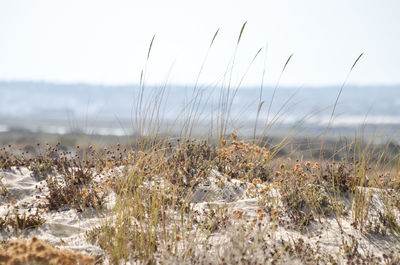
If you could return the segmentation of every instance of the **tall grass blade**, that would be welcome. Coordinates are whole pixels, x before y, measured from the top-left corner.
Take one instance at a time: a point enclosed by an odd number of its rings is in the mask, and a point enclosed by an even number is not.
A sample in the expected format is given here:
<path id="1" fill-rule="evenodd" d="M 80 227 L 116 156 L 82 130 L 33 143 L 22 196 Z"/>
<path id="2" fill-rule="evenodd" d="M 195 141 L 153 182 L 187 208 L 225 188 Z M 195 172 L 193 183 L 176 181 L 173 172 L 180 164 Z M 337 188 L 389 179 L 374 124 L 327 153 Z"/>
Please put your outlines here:
<path id="1" fill-rule="evenodd" d="M 242 26 L 239 36 L 237 42 L 237 46 L 239 44 L 243 33 L 246 25 L 247 24 L 247 20 Z"/>
<path id="2" fill-rule="evenodd" d="M 292 57 L 293 57 L 293 52 L 288 58 L 285 63 L 280 74 L 278 81 L 274 89 L 268 109 L 267 116 L 267 124 L 269 119 L 271 109 L 275 96 L 277 89 L 279 86 L 282 76 L 282 75 L 284 72 Z"/>
<path id="3" fill-rule="evenodd" d="M 329 121 L 322 138 L 321 146 L 320 157 L 322 154 L 322 150 L 324 146 L 325 137 L 330 128 L 332 124 L 333 119 L 339 99 L 351 73 L 358 62 L 363 55 L 365 53 L 361 53 L 354 62 L 347 75 L 343 83 L 340 88 L 339 92 L 336 98 L 333 108 Z"/>
<path id="4" fill-rule="evenodd" d="M 284 72 L 288 64 L 293 56 L 293 52 L 288 58 L 284 65 L 284 66 L 282 70 L 282 72 Z"/>
<path id="5" fill-rule="evenodd" d="M 219 32 L 220 28 L 218 28 L 214 35 L 212 39 L 209 47 L 211 48 Z"/>
<path id="6" fill-rule="evenodd" d="M 361 53 L 357 58 L 351 68 L 350 71 L 354 70 L 353 69 L 356 65 L 359 60 L 363 55 L 365 53 Z"/>
<path id="7" fill-rule="evenodd" d="M 151 42 L 149 46 L 148 52 L 147 55 L 147 61 L 149 59 L 151 52 L 154 40 L 156 35 L 153 35 Z"/>
<path id="8" fill-rule="evenodd" d="M 363 53 L 361 53 L 357 58 L 353 64 L 346 78 L 339 91 L 337 98 L 336 98 L 332 113 L 331 114 L 331 115 L 329 123 L 330 125 L 331 122 L 336 109 L 337 104 L 342 92 L 344 87 L 347 82 L 349 75 L 352 71 L 361 57 L 362 57 Z"/>
<path id="9" fill-rule="evenodd" d="M 254 126 L 253 135 L 253 139 L 255 142 L 256 138 L 256 135 L 258 122 L 259 116 L 261 112 L 262 106 L 264 103 L 264 101 L 262 99 L 264 83 L 266 69 L 267 51 L 268 46 L 266 43 L 265 47 L 264 58 L 264 64 L 262 75 L 261 83 L 260 87 L 259 100 L 259 105 L 258 109 Z"/>

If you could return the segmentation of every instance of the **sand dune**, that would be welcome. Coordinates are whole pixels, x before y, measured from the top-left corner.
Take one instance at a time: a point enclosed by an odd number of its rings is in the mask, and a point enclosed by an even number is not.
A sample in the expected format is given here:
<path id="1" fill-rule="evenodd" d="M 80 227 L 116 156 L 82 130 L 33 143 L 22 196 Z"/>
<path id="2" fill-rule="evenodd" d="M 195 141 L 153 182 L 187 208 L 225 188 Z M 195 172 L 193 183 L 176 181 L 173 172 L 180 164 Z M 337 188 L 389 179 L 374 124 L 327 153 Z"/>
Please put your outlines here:
<path id="1" fill-rule="evenodd" d="M 239 228 L 256 227 L 250 234 L 256 235 L 261 234 L 270 238 L 266 242 L 272 246 L 279 242 L 302 242 L 312 249 L 318 249 L 320 253 L 338 256 L 344 256 L 343 247 L 357 242 L 360 254 L 364 256 L 373 255 L 381 258 L 386 255 L 400 252 L 399 236 L 389 232 L 385 235 L 381 234 L 364 233 L 354 228 L 351 214 L 336 219 L 334 216 L 315 221 L 303 229 L 295 229 L 289 226 L 279 225 L 273 221 L 273 216 L 261 210 L 259 195 L 262 189 L 268 190 L 269 203 L 274 203 L 279 209 L 284 207 L 280 201 L 280 193 L 273 187 L 265 187 L 269 184 L 252 184 L 233 179 L 229 180 L 217 171 L 212 171 L 211 176 L 203 181 L 191 192 L 190 199 L 193 210 L 200 214 L 195 218 L 199 221 L 205 217 L 201 213 L 214 208 L 223 208 L 229 220 L 225 230 L 219 230 L 211 233 L 206 239 L 200 235 L 195 251 L 213 259 L 221 258 L 221 253 L 227 253 L 232 243 Z M 96 244 L 87 241 L 85 234 L 111 216 L 115 200 L 115 195 L 111 189 L 107 191 L 105 210 L 100 211 L 88 208 L 81 212 L 76 209 L 67 206 L 57 211 L 49 211 L 46 207 L 48 200 L 49 190 L 44 179 L 40 180 L 28 168 L 22 167 L 1 171 L 1 184 L 0 217 L 21 216 L 40 216 L 44 222 L 36 227 L 18 228 L 4 227 L 1 231 L 1 240 L 11 241 L 20 238 L 28 239 L 34 236 L 39 239 L 61 249 L 75 251 L 95 257 L 103 257 L 101 262 L 109 265 L 109 260 L 104 255 L 104 251 Z M 384 205 L 381 194 L 385 191 L 375 189 L 364 190 L 372 197 L 368 219 L 379 221 L 379 214 L 383 211 Z M 201 247 L 206 241 L 219 251 L 206 251 Z M 290 222 L 290 218 L 282 211 L 279 217 L 281 223 Z M 260 251 L 254 250 L 254 262 L 263 255 Z M 164 262 L 179 263 L 179 259 L 169 259 L 166 256 Z M 344 200 L 350 210 L 352 206 L 351 202 Z M 296 262 L 289 257 L 286 261 Z M 96 180 L 100 183 L 101 177 Z"/>

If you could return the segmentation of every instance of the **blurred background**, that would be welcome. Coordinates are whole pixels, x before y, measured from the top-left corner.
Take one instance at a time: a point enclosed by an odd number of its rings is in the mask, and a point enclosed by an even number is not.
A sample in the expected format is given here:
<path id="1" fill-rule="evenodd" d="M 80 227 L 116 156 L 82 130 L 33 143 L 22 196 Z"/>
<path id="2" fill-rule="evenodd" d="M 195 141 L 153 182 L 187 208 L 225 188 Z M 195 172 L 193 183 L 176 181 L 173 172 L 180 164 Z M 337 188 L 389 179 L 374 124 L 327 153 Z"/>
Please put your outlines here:
<path id="1" fill-rule="evenodd" d="M 197 135 L 209 135 L 217 117 L 221 94 L 229 90 L 234 94 L 229 121 L 229 131 L 239 131 L 244 136 L 252 137 L 256 120 L 259 129 L 271 124 L 267 133 L 276 136 L 283 135 L 300 124 L 295 135 L 317 137 L 331 124 L 331 137 L 353 137 L 356 132 L 362 132 L 369 136 L 398 139 L 400 124 L 400 25 L 399 20 L 400 2 L 395 0 L 277 1 L 237 1 L 231 0 L 209 1 L 112 1 L 100 0 L 86 1 L 16 0 L 12 1 L 0 0 L 0 139 L 2 143 L 65 138 L 74 135 L 100 137 L 106 142 L 136 133 L 138 112 L 145 116 L 153 104 L 160 104 L 158 119 L 163 128 L 175 128 L 173 133 L 178 135 L 184 119 L 197 112 Z M 332 112 L 340 90 L 340 96 L 332 119 Z M 137 106 L 142 94 L 142 113 Z M 353 64 L 362 52 L 363 54 L 351 72 Z M 154 99 L 161 91 L 163 100 Z"/>

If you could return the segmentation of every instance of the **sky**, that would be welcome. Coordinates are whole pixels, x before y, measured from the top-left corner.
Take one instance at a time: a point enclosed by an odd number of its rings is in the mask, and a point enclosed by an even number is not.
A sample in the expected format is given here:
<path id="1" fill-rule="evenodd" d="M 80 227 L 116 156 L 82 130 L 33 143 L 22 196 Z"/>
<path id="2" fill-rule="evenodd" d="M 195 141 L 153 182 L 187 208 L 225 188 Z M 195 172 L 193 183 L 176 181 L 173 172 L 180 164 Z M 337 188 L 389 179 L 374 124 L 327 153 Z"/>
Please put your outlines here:
<path id="1" fill-rule="evenodd" d="M 146 83 L 161 84 L 166 82 L 171 84 L 192 85 L 197 81 L 205 84 L 228 83 L 255 86 L 262 84 L 296 86 L 321 86 L 342 84 L 358 55 L 365 53 L 350 74 L 348 83 L 359 85 L 387 85 L 400 84 L 400 1 L 396 0 L 241 0 L 204 0 L 200 1 L 182 0 L 155 1 L 117 0 L 0 0 L 0 80 L 42 81 L 72 83 L 117 84 L 138 83 L 143 69 Z M 147 61 L 148 47 L 153 36 L 155 36 L 150 55 Z M 282 75 L 283 67 L 290 54 L 294 54 Z M 237 41 L 242 25 L 247 21 L 238 45 Z M 211 47 L 210 43 L 218 28 L 218 33 Z"/>

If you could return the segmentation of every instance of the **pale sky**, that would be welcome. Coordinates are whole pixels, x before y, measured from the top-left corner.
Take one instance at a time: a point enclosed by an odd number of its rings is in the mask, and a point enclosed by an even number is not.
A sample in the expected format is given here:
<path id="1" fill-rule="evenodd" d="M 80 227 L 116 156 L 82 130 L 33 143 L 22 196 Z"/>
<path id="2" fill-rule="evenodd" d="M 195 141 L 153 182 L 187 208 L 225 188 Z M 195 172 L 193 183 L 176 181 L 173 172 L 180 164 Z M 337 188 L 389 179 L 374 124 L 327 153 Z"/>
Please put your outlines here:
<path id="1" fill-rule="evenodd" d="M 259 85 L 265 68 L 265 84 L 276 84 L 283 65 L 290 54 L 294 54 L 281 80 L 282 85 L 303 86 L 336 85 L 342 83 L 354 61 L 361 52 L 365 53 L 349 78 L 349 84 L 400 84 L 400 0 L 394 0 L 257 0 L 205 0 L 199 1 L 181 0 L 156 1 L 88 0 L 0 0 L 0 80 L 22 80 L 64 82 L 81 82 L 101 84 L 122 84 L 139 82 L 140 72 L 145 65 L 148 46 L 153 35 L 156 35 L 148 66 L 146 79 L 148 83 L 163 83 L 168 75 L 169 83 L 189 85 L 195 82 L 214 32 L 220 27 L 219 33 L 210 51 L 200 78 L 200 83 L 210 83 L 218 81 L 227 69 L 231 70 L 229 63 L 234 53 L 239 32 L 243 23 L 248 21 L 238 48 L 231 82 L 240 80 L 257 51 L 267 45 L 267 56 L 263 51 L 255 60 L 243 81 L 243 85 Z"/>

